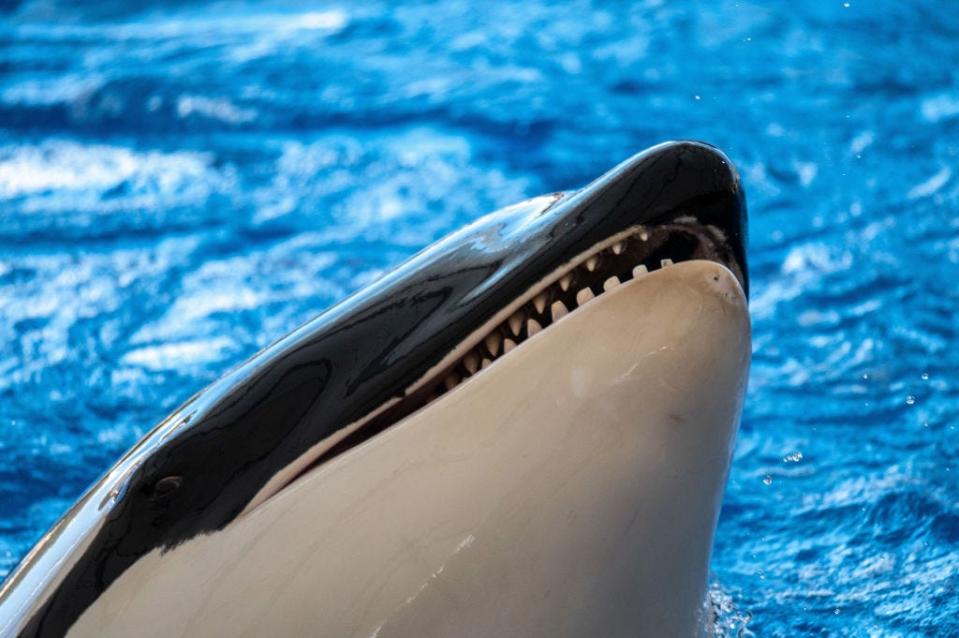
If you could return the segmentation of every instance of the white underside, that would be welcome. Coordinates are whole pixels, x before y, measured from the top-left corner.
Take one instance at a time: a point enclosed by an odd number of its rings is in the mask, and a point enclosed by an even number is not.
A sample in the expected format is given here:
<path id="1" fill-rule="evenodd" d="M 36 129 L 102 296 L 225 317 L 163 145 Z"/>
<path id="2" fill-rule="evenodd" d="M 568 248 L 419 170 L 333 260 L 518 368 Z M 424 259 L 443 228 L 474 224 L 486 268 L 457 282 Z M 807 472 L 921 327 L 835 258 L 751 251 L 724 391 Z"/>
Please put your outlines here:
<path id="1" fill-rule="evenodd" d="M 166 553 L 153 552 L 130 567 L 76 623 L 70 636 L 371 636 L 386 637 L 467 636 L 693 636 L 700 631 L 710 548 L 741 406 L 750 353 L 749 323 L 742 291 L 727 269 L 708 262 L 688 262 L 665 268 L 608 292 L 524 343 L 490 367 L 393 428 L 315 470 L 222 531 L 194 539 Z"/>

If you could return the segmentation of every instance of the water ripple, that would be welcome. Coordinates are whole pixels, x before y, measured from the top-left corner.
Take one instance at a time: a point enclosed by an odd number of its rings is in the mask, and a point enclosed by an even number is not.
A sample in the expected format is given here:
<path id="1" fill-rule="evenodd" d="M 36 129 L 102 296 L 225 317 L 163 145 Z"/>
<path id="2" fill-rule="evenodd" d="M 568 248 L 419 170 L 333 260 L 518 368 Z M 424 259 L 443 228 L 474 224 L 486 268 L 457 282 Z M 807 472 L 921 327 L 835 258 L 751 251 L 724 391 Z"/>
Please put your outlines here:
<path id="1" fill-rule="evenodd" d="M 5 573 L 93 479 L 164 414 L 226 369 L 437 238 L 486 211 L 533 194 L 578 186 L 632 152 L 666 138 L 708 139 L 731 154 L 744 179 L 750 203 L 754 360 L 743 424 L 713 554 L 710 604 L 720 635 L 959 635 L 959 387 L 955 310 L 959 301 L 959 74 L 959 15 L 934 0 L 768 4 L 727 0 L 706 4 L 654 0 L 625 4 L 515 2 L 334 5 L 326 2 L 145 5 L 24 0 L 0 8 L 0 572 Z"/>

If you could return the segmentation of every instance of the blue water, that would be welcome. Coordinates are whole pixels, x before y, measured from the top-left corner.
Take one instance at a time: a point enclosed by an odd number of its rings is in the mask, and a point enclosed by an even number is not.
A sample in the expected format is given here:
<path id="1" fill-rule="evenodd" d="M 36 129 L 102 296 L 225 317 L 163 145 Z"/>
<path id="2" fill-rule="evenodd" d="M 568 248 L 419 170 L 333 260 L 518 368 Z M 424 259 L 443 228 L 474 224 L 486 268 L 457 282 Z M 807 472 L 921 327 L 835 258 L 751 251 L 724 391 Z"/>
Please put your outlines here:
<path id="1" fill-rule="evenodd" d="M 162 11 L 123 0 L 0 2 L 0 561 L 2 577 L 91 481 L 167 412 L 228 368 L 427 244 L 488 210 L 543 192 L 578 186 L 639 149 L 669 138 L 701 138 L 722 147 L 740 167 L 750 201 L 754 359 L 745 413 L 715 545 L 712 594 L 724 633 L 764 636 L 834 635 L 863 636 L 959 635 L 959 349 L 959 11 L 947 1 L 674 2 L 606 3 L 485 2 L 312 4 L 304 1 L 255 4 L 167 3 Z"/>

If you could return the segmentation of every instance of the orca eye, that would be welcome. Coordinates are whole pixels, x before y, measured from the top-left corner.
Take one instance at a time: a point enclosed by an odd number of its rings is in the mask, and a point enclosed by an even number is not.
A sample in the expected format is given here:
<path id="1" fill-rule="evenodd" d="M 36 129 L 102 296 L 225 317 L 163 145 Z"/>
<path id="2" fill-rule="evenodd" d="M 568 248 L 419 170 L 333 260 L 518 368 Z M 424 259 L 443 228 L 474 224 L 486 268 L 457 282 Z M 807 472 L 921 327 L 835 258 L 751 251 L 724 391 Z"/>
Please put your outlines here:
<path id="1" fill-rule="evenodd" d="M 154 485 L 150 495 L 151 500 L 161 500 L 170 496 L 179 489 L 182 483 L 183 477 L 174 475 L 168 476 L 158 480 Z"/>

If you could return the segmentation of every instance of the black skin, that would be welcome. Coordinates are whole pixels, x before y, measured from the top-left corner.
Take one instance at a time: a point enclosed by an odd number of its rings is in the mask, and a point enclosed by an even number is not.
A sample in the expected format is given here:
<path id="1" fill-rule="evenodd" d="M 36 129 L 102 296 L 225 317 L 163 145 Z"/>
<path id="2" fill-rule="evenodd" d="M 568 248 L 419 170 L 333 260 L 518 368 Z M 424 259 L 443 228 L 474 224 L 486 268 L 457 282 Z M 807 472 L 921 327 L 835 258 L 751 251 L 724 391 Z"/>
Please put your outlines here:
<path id="1" fill-rule="evenodd" d="M 213 532 L 229 524 L 273 475 L 320 441 L 404 391 L 489 318 L 551 272 L 604 239 L 635 225 L 658 225 L 688 214 L 721 230 L 745 280 L 746 208 L 741 186 L 729 160 L 714 148 L 697 142 L 661 144 L 635 156 L 579 191 L 561 197 L 541 215 L 481 221 L 423 251 L 381 282 L 364 289 L 264 351 L 193 398 L 139 444 L 143 461 L 125 479 L 95 538 L 49 598 L 33 612 L 21 636 L 60 636 L 135 561 L 156 548 L 168 549 L 199 534 Z M 28 558 L 11 578 L 32 568 Z M 178 425 L 174 434 L 160 438 L 170 424 Z M 53 541 L 45 551 L 66 551 Z M 67 515 L 60 525 L 78 524 Z"/>

